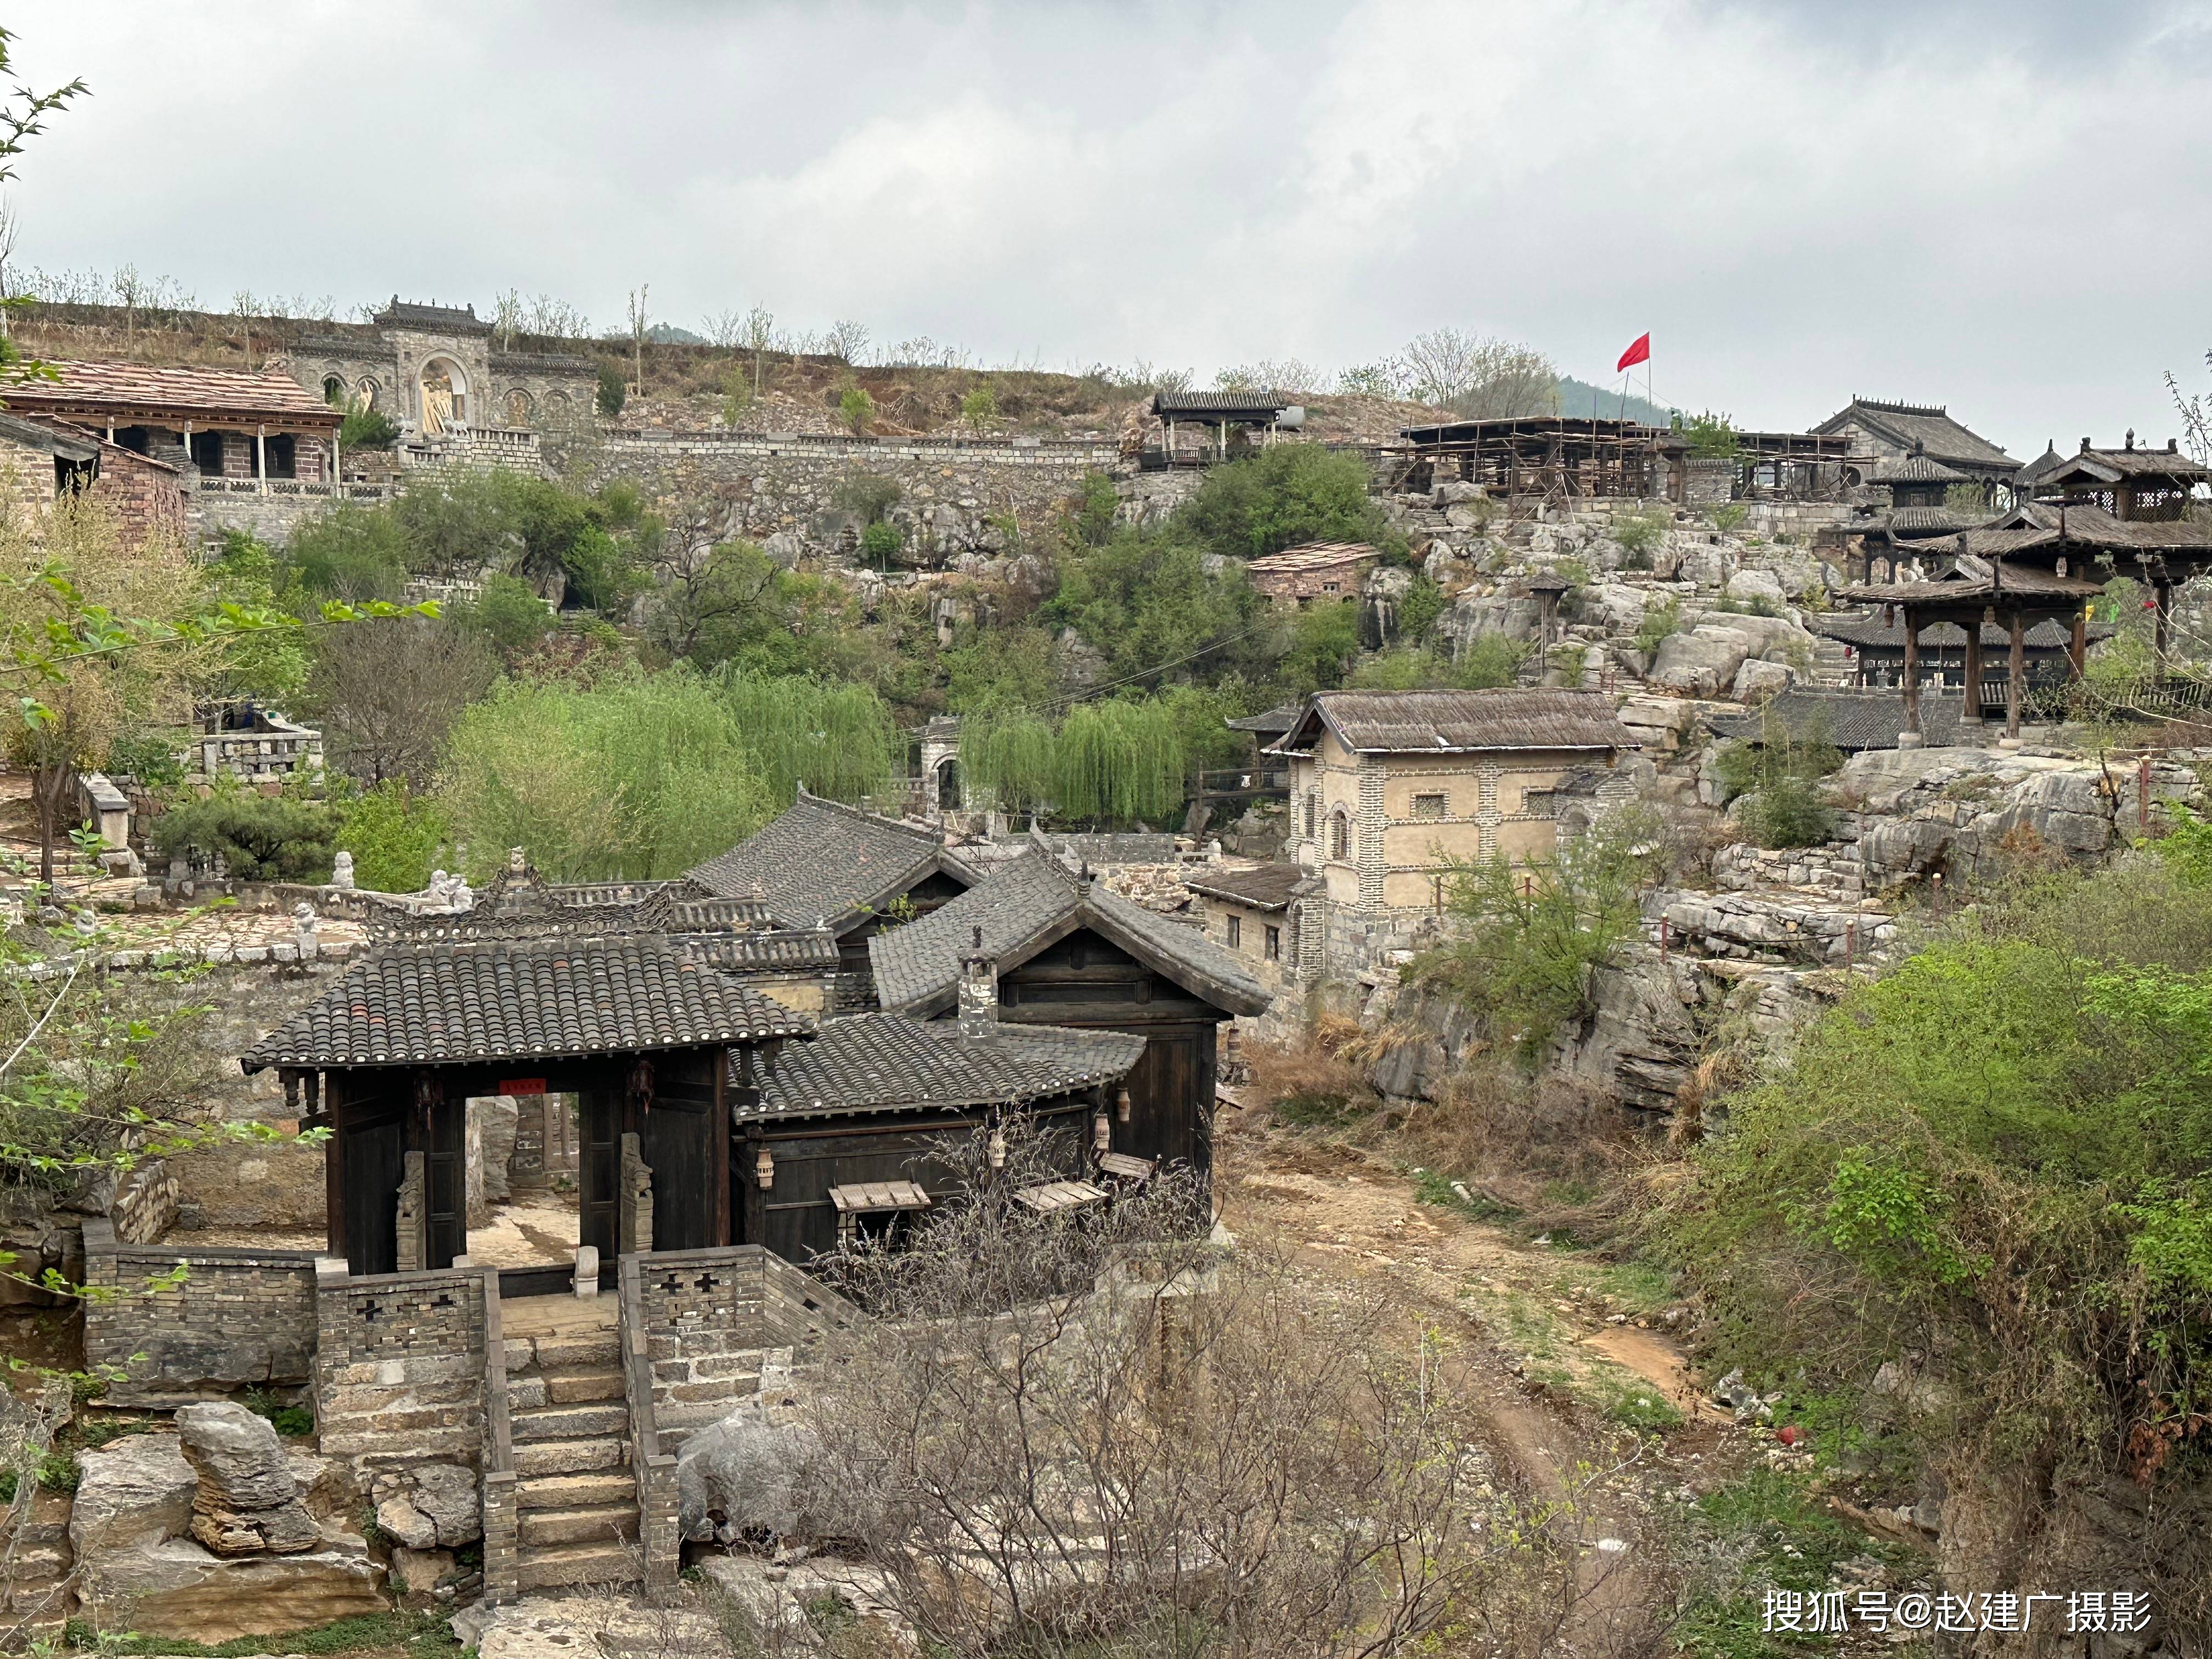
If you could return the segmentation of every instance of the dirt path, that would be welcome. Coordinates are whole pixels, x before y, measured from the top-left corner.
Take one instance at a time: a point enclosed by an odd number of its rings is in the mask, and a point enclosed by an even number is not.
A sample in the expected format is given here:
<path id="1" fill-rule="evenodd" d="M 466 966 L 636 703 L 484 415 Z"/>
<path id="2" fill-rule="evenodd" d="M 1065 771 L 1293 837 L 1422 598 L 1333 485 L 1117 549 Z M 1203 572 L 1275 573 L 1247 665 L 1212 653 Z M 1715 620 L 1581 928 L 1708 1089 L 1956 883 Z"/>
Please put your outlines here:
<path id="1" fill-rule="evenodd" d="M 1571 1651 L 1589 1655 L 1624 1651 L 1650 1628 L 1648 1612 L 1670 1595 L 1650 1520 L 1656 1494 L 1673 1488 L 1713 1447 L 1723 1414 L 1698 1397 L 1685 1355 L 1662 1332 L 1640 1328 L 1601 1287 L 1605 1265 L 1541 1247 L 1422 1199 L 1413 1181 L 1359 1152 L 1274 1130 L 1224 1122 L 1215 1189 L 1225 1224 L 1241 1237 L 1279 1248 L 1304 1268 L 1342 1280 L 1387 1279 L 1409 1315 L 1461 1338 L 1465 1361 L 1455 1371 L 1488 1431 L 1489 1449 L 1533 1496 L 1576 1498 L 1583 1517 L 1582 1600 L 1566 1632 Z M 1679 1419 L 1656 1438 L 1606 1419 L 1600 1404 L 1609 1401 L 1649 1422 Z"/>

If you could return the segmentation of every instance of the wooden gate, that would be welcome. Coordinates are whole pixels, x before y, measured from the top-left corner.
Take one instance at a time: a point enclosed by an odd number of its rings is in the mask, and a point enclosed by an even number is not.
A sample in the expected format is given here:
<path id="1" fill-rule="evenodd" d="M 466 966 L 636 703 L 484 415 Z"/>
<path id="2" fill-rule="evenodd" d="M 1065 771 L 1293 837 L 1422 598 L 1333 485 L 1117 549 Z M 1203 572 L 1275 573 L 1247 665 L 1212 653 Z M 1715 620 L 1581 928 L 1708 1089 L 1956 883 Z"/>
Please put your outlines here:
<path id="1" fill-rule="evenodd" d="M 1129 1123 L 1115 1127 L 1115 1148 L 1166 1164 L 1183 1162 L 1203 1176 L 1210 1171 L 1212 1120 L 1214 1092 L 1216 1026 L 1209 1024 L 1146 1028 L 1145 1052 L 1127 1081 L 1133 1107 Z"/>

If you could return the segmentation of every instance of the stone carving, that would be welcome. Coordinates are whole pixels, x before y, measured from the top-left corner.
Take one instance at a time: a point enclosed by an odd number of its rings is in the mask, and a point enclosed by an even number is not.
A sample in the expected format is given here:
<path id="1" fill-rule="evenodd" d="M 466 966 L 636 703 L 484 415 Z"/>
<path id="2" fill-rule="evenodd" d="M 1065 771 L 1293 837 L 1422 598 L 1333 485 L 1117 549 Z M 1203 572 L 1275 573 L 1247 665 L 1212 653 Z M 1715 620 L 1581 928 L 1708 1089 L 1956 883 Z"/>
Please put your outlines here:
<path id="1" fill-rule="evenodd" d="M 318 915 L 312 904 L 303 900 L 294 907 L 295 941 L 300 960 L 306 961 L 314 959 L 318 953 Z"/>
<path id="2" fill-rule="evenodd" d="M 337 889 L 350 890 L 356 888 L 355 862 L 351 852 L 341 849 L 334 854 L 333 867 L 331 885 Z"/>
<path id="3" fill-rule="evenodd" d="M 398 1242 L 396 1271 L 404 1273 L 422 1271 L 428 1259 L 426 1155 L 420 1152 L 409 1152 L 404 1155 L 404 1173 L 395 1206 Z"/>
<path id="4" fill-rule="evenodd" d="M 620 1252 L 625 1254 L 652 1251 L 653 1230 L 653 1203 L 651 1168 L 642 1161 L 639 1135 L 627 1133 L 621 1137 L 621 1204 L 618 1219 Z"/>

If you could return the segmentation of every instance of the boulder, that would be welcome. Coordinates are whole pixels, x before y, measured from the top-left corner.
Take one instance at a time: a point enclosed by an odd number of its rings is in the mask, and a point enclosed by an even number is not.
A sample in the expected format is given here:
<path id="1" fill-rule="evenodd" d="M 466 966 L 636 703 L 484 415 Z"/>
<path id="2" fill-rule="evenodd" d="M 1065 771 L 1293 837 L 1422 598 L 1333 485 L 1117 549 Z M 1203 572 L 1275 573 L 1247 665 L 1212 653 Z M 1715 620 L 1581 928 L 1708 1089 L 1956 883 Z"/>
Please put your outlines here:
<path id="1" fill-rule="evenodd" d="M 453 1553 L 449 1550 L 396 1547 L 391 1552 L 389 1572 L 395 1589 L 422 1595 L 432 1591 L 441 1582 L 455 1575 L 459 1568 Z"/>
<path id="2" fill-rule="evenodd" d="M 1790 686 L 1794 678 L 1792 672 L 1786 665 L 1748 658 L 1739 668 L 1730 692 L 1735 701 L 1750 704 L 1762 703 Z"/>
<path id="3" fill-rule="evenodd" d="M 376 1528 L 406 1549 L 429 1550 L 438 1542 L 434 1521 L 416 1508 L 408 1497 L 396 1496 L 384 1499 L 376 1507 L 374 1515 Z"/>
<path id="4" fill-rule="evenodd" d="M 106 1556 L 151 1547 L 187 1530 L 199 1480 L 173 1434 L 144 1434 L 122 1437 L 103 1448 L 79 1454 L 80 1479 L 69 1523 L 70 1538 L 78 1562 L 91 1563 Z"/>
<path id="5" fill-rule="evenodd" d="M 469 1544 L 483 1536 L 479 1483 L 476 1472 L 461 1465 L 434 1463 L 419 1466 L 410 1471 L 412 1507 L 434 1524 L 436 1545 L 447 1550 Z"/>
<path id="6" fill-rule="evenodd" d="M 482 1194 L 486 1205 L 506 1202 L 510 1196 L 509 1167 L 517 1138 L 520 1103 L 513 1097 L 486 1097 L 468 1101 L 469 1118 L 477 1126 L 481 1139 Z"/>
<path id="7" fill-rule="evenodd" d="M 1712 696 L 1732 686 L 1738 670 L 1757 647 L 1753 636 L 1739 629 L 1701 623 L 1689 632 L 1678 632 L 1662 641 L 1655 654 L 1649 678 L 1652 683 L 1698 696 Z"/>
<path id="8" fill-rule="evenodd" d="M 319 1540 L 317 1525 L 302 1504 L 292 1468 L 271 1423 L 232 1401 L 207 1401 L 180 1407 L 175 1414 L 182 1452 L 199 1476 L 198 1489 L 192 1504 L 191 1534 L 216 1554 L 241 1555 L 263 1552 L 290 1553 L 313 1550 Z"/>
<path id="9" fill-rule="evenodd" d="M 1541 618 L 1537 601 L 1532 598 L 1462 593 L 1438 624 L 1440 633 L 1453 644 L 1455 654 L 1471 647 L 1485 635 L 1497 634 L 1513 641 L 1534 641 Z"/>
<path id="10" fill-rule="evenodd" d="M 1431 505 L 1440 509 L 1468 502 L 1480 501 L 1486 499 L 1486 489 L 1482 484 L 1465 480 L 1447 480 L 1435 484 L 1431 494 Z"/>
<path id="11" fill-rule="evenodd" d="M 1729 578 L 1724 592 L 1729 599 L 1742 604 L 1756 605 L 1763 602 L 1778 611 L 1787 606 L 1788 598 L 1781 582 L 1771 572 L 1760 569 L 1743 568 L 1736 571 Z"/>
<path id="12" fill-rule="evenodd" d="M 1603 1090 L 1626 1103 L 1646 1109 L 1669 1110 L 1698 1062 L 1701 1041 L 1692 1011 L 1699 1000 L 1695 965 L 1679 957 L 1662 962 L 1656 950 L 1638 946 L 1615 963 L 1600 967 L 1590 976 L 1589 1012 L 1577 1029 L 1565 1035 L 1553 1058 L 1557 1069 Z"/>
<path id="13" fill-rule="evenodd" d="M 847 1532 L 823 1510 L 827 1492 L 820 1475 L 823 1450 L 817 1435 L 800 1425 L 774 1425 L 755 1417 L 735 1415 L 714 1424 L 687 1438 L 679 1451 L 677 1471 L 680 1535 L 688 1541 L 734 1543 L 747 1534 L 766 1534 L 778 1539 L 815 1540 Z"/>

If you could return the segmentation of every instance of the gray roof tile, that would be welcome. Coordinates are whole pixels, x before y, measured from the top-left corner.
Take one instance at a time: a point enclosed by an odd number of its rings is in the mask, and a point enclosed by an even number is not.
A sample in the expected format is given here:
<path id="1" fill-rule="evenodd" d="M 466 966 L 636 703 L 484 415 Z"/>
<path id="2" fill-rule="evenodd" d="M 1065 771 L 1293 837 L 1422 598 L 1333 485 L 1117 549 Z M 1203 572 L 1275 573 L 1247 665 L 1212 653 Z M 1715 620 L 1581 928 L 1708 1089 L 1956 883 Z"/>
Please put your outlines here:
<path id="1" fill-rule="evenodd" d="M 979 1041 L 963 1039 L 957 1024 L 878 1012 L 861 1014 L 828 1023 L 815 1039 L 785 1048 L 757 1107 L 741 1103 L 735 1110 L 739 1119 L 794 1117 L 915 1107 L 936 1108 L 1030 1103 L 1097 1084 L 1118 1082 L 1139 1061 L 1146 1042 L 1141 1036 L 1001 1023 Z"/>
<path id="2" fill-rule="evenodd" d="M 824 919 L 834 925 L 848 921 L 902 893 L 939 867 L 945 847 L 941 834 L 811 795 L 802 790 L 793 806 L 748 840 L 692 870 L 690 879 L 716 895 L 758 897 L 775 918 L 793 927 L 810 927 Z"/>
<path id="3" fill-rule="evenodd" d="M 1340 690 L 1315 693 L 1300 720 L 1269 752 L 1301 752 L 1318 739 L 1320 724 L 1325 723 L 1354 750 L 1386 753 L 1447 752 L 1492 750 L 1634 750 L 1638 740 L 1620 724 L 1611 699 L 1601 694 L 1570 690 L 1502 688 L 1485 690 Z"/>

